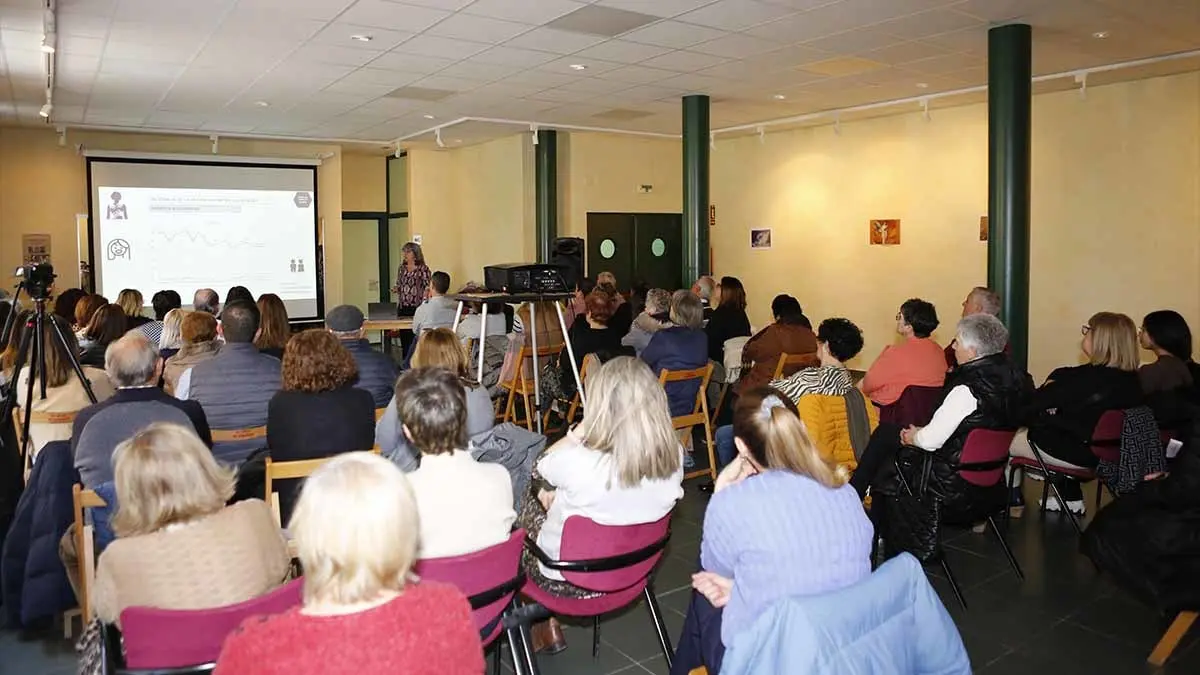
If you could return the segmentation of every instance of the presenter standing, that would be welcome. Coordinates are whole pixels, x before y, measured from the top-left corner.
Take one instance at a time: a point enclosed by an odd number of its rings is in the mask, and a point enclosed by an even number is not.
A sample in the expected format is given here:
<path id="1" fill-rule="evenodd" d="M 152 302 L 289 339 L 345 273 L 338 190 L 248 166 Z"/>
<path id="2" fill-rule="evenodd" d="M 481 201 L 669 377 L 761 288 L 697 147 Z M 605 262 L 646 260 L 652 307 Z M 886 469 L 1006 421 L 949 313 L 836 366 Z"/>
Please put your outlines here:
<path id="1" fill-rule="evenodd" d="M 396 283 L 392 290 L 397 296 L 397 315 L 410 318 L 427 297 L 431 278 L 431 270 L 426 264 L 420 245 L 410 241 L 402 247 L 403 261 L 398 269 Z M 400 331 L 402 354 L 407 354 L 413 338 L 412 331 Z"/>

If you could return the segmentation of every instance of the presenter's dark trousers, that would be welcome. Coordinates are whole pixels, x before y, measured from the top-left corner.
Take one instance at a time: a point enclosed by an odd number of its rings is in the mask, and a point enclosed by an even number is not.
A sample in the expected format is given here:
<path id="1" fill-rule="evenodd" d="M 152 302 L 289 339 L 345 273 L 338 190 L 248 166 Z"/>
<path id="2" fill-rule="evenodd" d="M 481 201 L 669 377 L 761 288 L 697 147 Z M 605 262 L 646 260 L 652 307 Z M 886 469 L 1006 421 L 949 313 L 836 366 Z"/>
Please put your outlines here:
<path id="1" fill-rule="evenodd" d="M 725 649 L 721 639 L 722 610 L 714 607 L 702 594 L 693 590 L 691 599 L 674 658 L 670 675 L 686 675 L 693 669 L 704 666 L 710 675 L 717 675 L 720 670 Z"/>

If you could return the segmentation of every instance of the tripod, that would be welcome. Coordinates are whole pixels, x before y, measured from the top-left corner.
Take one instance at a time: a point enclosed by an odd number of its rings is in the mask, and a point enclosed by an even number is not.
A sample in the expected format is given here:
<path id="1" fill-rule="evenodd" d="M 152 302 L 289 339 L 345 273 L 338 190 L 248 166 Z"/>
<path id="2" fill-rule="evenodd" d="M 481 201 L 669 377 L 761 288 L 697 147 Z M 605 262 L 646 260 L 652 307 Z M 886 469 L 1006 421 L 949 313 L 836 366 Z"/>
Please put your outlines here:
<path id="1" fill-rule="evenodd" d="M 31 365 L 30 376 L 26 384 L 26 393 L 18 452 L 20 457 L 30 457 L 31 438 L 29 433 L 33 406 L 35 371 L 40 384 L 40 398 L 45 401 L 47 394 L 46 347 L 46 324 L 49 323 L 57 340 L 57 346 L 66 357 L 89 399 L 94 405 L 97 399 L 78 359 L 78 355 L 70 347 L 59 322 L 47 316 L 46 307 L 50 294 L 42 288 L 28 288 L 26 282 L 22 282 L 17 286 L 8 323 L 2 334 L 7 338 L 15 328 L 15 321 L 17 302 L 23 288 L 34 302 L 34 314 L 29 319 L 21 336 L 13 369 L 13 376 L 4 392 L 3 403 L 0 407 L 0 427 L 12 418 L 12 412 L 16 406 L 20 374 L 26 365 Z"/>

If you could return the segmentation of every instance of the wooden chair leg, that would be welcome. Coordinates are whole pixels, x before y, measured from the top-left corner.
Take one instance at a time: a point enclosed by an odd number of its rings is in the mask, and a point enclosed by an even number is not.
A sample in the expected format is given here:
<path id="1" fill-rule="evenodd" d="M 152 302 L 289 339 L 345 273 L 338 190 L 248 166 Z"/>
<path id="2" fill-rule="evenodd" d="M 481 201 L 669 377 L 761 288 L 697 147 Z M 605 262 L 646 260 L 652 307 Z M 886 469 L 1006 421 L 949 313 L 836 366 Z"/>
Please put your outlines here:
<path id="1" fill-rule="evenodd" d="M 1148 659 L 1148 663 L 1160 668 L 1169 658 L 1179 643 L 1186 634 L 1198 617 L 1198 611 L 1185 611 L 1179 613 L 1153 650 Z"/>
<path id="2" fill-rule="evenodd" d="M 515 422 L 515 403 L 516 393 L 515 388 L 509 390 L 509 394 L 508 396 L 504 415 L 502 419 L 503 422 Z"/>
<path id="3" fill-rule="evenodd" d="M 534 422 L 534 417 L 538 414 L 533 405 L 531 399 L 531 395 L 526 392 L 522 393 L 525 412 L 525 418 L 527 429 L 531 432 L 535 431 Z"/>
<path id="4" fill-rule="evenodd" d="M 711 424 L 706 418 L 704 426 L 707 444 L 707 450 L 709 462 L 709 472 L 712 480 L 715 481 L 718 473 L 716 462 L 714 441 Z"/>

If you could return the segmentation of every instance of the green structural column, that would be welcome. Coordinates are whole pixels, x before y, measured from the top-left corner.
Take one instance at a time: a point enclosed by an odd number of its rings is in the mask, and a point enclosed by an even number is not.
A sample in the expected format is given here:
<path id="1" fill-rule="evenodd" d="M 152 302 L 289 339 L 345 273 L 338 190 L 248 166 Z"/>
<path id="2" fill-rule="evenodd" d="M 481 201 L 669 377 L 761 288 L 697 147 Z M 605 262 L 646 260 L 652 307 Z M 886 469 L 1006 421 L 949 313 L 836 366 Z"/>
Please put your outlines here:
<path id="1" fill-rule="evenodd" d="M 710 98 L 705 95 L 691 95 L 683 97 L 683 171 L 684 277 L 681 281 L 681 287 L 688 289 L 698 276 L 710 273 L 709 236 L 709 202 Z"/>
<path id="2" fill-rule="evenodd" d="M 557 236 L 558 203 L 557 168 L 557 132 L 553 130 L 538 130 L 536 134 L 535 159 L 536 242 L 538 262 L 549 262 L 552 243 Z"/>
<path id="3" fill-rule="evenodd" d="M 989 167 L 988 191 L 989 195 L 988 285 L 1001 296 L 1001 318 L 1009 329 L 1013 360 L 1020 365 L 1027 366 L 1029 328 L 1031 121 L 1031 32 L 1030 25 L 1012 24 L 994 28 L 989 31 L 988 77 Z"/>

